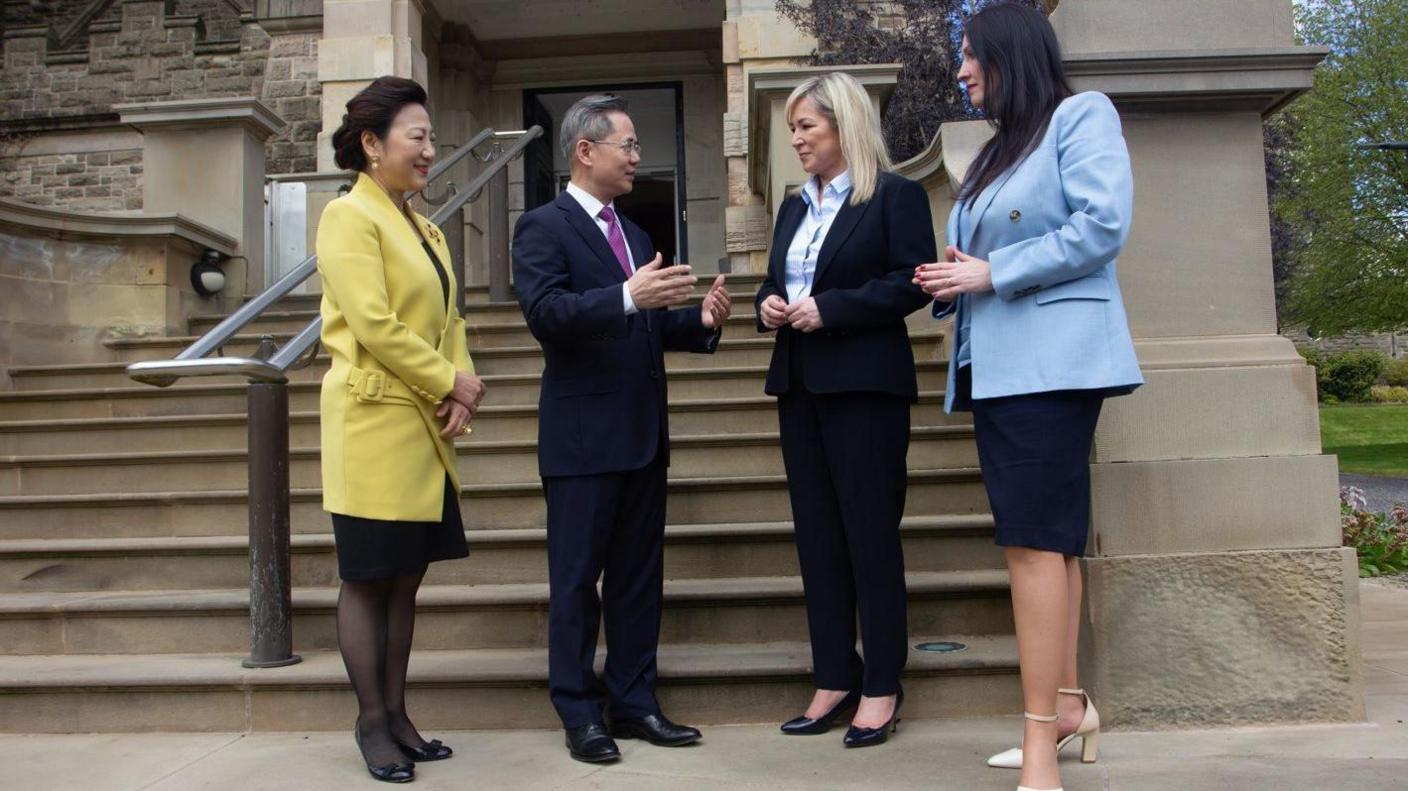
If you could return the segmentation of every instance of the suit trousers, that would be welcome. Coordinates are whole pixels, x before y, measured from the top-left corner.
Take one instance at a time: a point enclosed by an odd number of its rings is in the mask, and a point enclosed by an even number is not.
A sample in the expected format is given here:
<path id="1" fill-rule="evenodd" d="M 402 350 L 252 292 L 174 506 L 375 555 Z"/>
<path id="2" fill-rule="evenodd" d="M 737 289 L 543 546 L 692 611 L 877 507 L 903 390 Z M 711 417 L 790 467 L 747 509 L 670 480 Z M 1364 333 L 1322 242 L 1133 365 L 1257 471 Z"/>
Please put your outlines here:
<path id="1" fill-rule="evenodd" d="M 549 613 L 549 695 L 566 728 L 601 722 L 608 697 L 613 718 L 639 718 L 660 712 L 654 692 L 657 676 L 657 649 L 662 611 L 666 468 L 662 455 L 640 470 L 583 476 L 548 477 L 543 479 L 547 505 L 547 535 L 550 588 Z M 607 650 L 604 671 L 605 695 L 593 667 L 603 615 Z M 602 580 L 601 596 L 597 591 L 598 578 Z"/>
<path id="2" fill-rule="evenodd" d="M 859 683 L 866 696 L 885 696 L 897 693 L 908 649 L 905 576 L 899 528 L 906 498 L 910 403 L 906 398 L 876 393 L 811 394 L 804 388 L 799 350 L 793 348 L 789 392 L 778 400 L 781 440 L 795 525 L 795 537 L 805 594 L 816 688 L 851 691 Z M 864 660 L 855 652 L 857 614 Z"/>

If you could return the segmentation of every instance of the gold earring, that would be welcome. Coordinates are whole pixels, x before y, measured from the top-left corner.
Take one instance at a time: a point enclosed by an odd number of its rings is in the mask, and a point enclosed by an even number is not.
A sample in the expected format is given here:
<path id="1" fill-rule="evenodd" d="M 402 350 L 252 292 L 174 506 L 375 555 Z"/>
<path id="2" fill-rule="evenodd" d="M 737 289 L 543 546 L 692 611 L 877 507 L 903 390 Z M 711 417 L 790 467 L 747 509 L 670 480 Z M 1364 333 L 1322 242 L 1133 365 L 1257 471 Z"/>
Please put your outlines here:
<path id="1" fill-rule="evenodd" d="M 373 157 L 372 166 L 374 169 L 379 167 L 379 157 Z"/>

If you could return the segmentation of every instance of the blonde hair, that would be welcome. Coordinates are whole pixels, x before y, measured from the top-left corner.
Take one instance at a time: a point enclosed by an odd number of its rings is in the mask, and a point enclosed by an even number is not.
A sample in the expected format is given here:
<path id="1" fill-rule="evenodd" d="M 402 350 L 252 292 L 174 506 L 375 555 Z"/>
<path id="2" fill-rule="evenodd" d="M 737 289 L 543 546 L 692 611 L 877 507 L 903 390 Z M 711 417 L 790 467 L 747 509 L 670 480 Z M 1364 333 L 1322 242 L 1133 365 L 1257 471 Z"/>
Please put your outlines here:
<path id="1" fill-rule="evenodd" d="M 850 203 L 856 205 L 869 200 L 876 190 L 880 172 L 894 169 L 884 141 L 879 115 L 867 92 L 855 78 L 845 72 L 829 72 L 806 80 L 794 90 L 787 100 L 786 113 L 789 123 L 796 105 L 804 99 L 810 99 L 837 132 L 852 181 Z"/>

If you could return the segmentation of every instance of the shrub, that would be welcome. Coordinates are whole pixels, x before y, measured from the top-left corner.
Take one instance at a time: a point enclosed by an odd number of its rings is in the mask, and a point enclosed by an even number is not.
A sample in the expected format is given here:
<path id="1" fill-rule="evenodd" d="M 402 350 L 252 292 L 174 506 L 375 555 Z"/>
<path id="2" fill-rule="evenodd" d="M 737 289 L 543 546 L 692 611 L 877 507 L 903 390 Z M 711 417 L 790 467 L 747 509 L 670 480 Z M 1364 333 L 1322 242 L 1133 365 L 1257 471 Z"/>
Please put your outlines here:
<path id="1" fill-rule="evenodd" d="M 1371 398 L 1373 402 L 1378 403 L 1403 404 L 1408 403 L 1408 387 L 1396 386 L 1377 385 L 1371 388 Z"/>
<path id="2" fill-rule="evenodd" d="M 1321 383 L 1321 393 L 1334 396 L 1341 401 L 1356 402 L 1366 402 L 1370 400 L 1372 388 L 1378 381 L 1388 364 L 1386 356 L 1379 352 L 1371 350 L 1350 350 L 1332 356 L 1321 366 L 1317 368 L 1317 378 Z"/>
<path id="3" fill-rule="evenodd" d="M 1408 357 L 1403 357 L 1389 362 L 1383 376 L 1383 382 L 1389 386 L 1400 387 L 1408 387 Z"/>
<path id="4" fill-rule="evenodd" d="M 1398 502 L 1389 513 L 1368 512 L 1363 491 L 1355 487 L 1342 487 L 1340 492 L 1342 533 L 1344 545 L 1356 549 L 1360 577 L 1370 577 L 1408 570 L 1408 506 Z"/>

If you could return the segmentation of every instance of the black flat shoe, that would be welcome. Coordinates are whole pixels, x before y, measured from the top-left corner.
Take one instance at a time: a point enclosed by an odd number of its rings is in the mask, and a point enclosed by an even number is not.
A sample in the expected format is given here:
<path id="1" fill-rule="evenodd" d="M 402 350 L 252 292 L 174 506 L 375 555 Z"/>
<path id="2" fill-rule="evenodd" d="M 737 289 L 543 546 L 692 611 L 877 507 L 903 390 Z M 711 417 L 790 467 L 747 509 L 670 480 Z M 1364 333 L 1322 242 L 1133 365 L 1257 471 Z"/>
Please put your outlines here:
<path id="1" fill-rule="evenodd" d="M 362 742 L 359 729 L 354 726 L 354 741 L 362 755 L 368 771 L 371 776 L 378 781 L 394 783 L 408 783 L 415 779 L 413 764 L 405 763 L 393 763 L 375 766 L 367 760 L 365 752 L 362 748 Z"/>
<path id="2" fill-rule="evenodd" d="M 566 744 L 573 759 L 589 763 L 602 763 L 620 759 L 620 750 L 602 723 L 592 723 L 584 726 L 566 729 Z"/>
<path id="3" fill-rule="evenodd" d="M 423 742 L 418 746 L 412 746 L 398 741 L 398 746 L 403 754 L 414 763 L 430 762 L 448 759 L 453 756 L 453 750 L 436 739 L 427 742 Z"/>
<path id="4" fill-rule="evenodd" d="M 902 688 L 898 692 L 895 707 L 889 720 L 879 728 L 862 728 L 852 725 L 848 728 L 843 740 L 845 747 L 850 748 L 866 747 L 882 744 L 887 740 L 889 734 L 896 731 L 898 726 L 900 709 L 904 700 L 904 694 Z"/>
<path id="5" fill-rule="evenodd" d="M 612 735 L 618 738 L 629 739 L 642 739 L 656 746 L 676 747 L 698 742 L 703 736 L 698 729 L 673 723 L 661 714 L 653 714 L 639 718 L 613 719 L 611 729 Z"/>
<path id="6" fill-rule="evenodd" d="M 852 712 L 858 707 L 861 696 L 859 690 L 852 690 L 829 711 L 820 717 L 813 719 L 802 715 L 786 722 L 781 726 L 782 733 L 790 735 L 813 735 L 826 733 L 841 714 Z"/>

